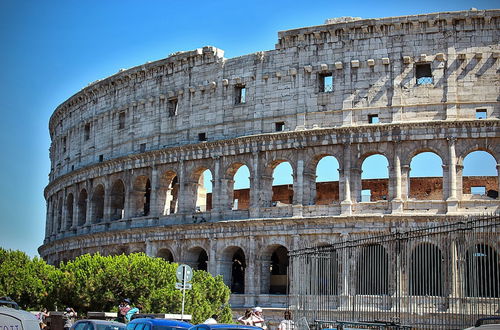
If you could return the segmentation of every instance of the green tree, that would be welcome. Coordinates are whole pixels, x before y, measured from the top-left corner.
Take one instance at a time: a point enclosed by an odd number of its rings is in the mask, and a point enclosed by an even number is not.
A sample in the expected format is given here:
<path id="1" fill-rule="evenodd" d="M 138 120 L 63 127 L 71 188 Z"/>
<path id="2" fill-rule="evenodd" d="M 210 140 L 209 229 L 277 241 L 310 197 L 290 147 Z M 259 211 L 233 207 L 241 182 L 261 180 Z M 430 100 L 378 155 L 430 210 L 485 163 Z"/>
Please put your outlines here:
<path id="1" fill-rule="evenodd" d="M 0 296 L 9 296 L 19 304 L 23 309 L 40 309 L 43 305 L 52 308 L 57 301 L 54 297 L 54 287 L 57 285 L 58 271 L 55 267 L 48 265 L 42 259 L 38 258 L 31 259 L 24 252 L 7 250 L 0 248 Z"/>

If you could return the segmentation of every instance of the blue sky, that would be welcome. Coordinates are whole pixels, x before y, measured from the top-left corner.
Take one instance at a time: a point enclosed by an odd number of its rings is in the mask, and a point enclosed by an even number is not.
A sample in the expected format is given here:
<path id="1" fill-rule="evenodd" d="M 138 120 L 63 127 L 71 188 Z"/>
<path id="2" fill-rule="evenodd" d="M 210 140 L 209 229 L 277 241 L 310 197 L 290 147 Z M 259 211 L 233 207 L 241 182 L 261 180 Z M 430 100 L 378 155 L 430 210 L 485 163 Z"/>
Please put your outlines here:
<path id="1" fill-rule="evenodd" d="M 0 164 L 0 247 L 23 250 L 32 256 L 37 255 L 37 247 L 43 243 L 45 227 L 45 202 L 42 189 L 47 185 L 50 166 L 48 155 L 50 140 L 48 130 L 49 117 L 57 106 L 89 83 L 115 73 L 122 68 L 127 68 L 163 58 L 174 52 L 188 50 L 210 45 L 223 49 L 227 58 L 275 48 L 278 31 L 288 29 L 321 24 L 328 18 L 343 16 L 354 16 L 368 18 L 405 15 L 444 11 L 464 10 L 473 7 L 484 9 L 499 7 L 496 1 L 328 1 L 191 1 L 63 0 L 40 1 L 2 0 L 0 4 L 0 62 L 2 66 L 0 77 L 0 94 L 2 157 Z"/>

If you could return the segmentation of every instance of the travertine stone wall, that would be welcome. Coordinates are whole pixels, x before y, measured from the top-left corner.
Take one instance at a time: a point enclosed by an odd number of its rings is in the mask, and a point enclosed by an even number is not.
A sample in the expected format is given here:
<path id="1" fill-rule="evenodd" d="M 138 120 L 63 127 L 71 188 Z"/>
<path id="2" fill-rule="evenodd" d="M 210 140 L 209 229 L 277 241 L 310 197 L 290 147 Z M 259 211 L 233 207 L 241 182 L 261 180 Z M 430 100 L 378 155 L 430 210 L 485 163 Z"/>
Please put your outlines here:
<path id="1" fill-rule="evenodd" d="M 497 162 L 500 158 L 499 117 L 500 10 L 444 13 L 380 19 L 357 19 L 280 32 L 276 49 L 231 59 L 224 58 L 222 50 L 211 47 L 173 54 L 164 59 L 124 70 L 102 80 L 91 83 L 59 106 L 52 115 L 49 125 L 52 142 L 50 150 L 51 170 L 45 193 L 47 204 L 46 237 L 39 253 L 51 263 L 98 251 L 107 254 L 141 252 L 195 265 L 205 252 L 207 269 L 214 274 L 222 274 L 230 286 L 232 279 L 232 258 L 242 251 L 246 261 L 244 294 L 233 294 L 233 306 L 267 305 L 282 306 L 287 302 L 284 296 L 269 294 L 273 279 L 268 273 L 271 257 L 280 246 L 290 250 L 304 245 L 325 244 L 344 236 L 367 235 L 390 231 L 394 221 L 408 227 L 437 223 L 447 216 L 499 210 L 499 199 L 473 196 L 468 193 L 472 183 L 463 177 L 463 159 L 473 151 L 487 151 Z M 443 167 L 441 195 L 433 200 L 413 198 L 410 189 L 410 162 L 420 152 L 433 152 L 441 158 Z M 385 200 L 361 202 L 363 160 L 375 153 L 385 156 L 389 166 Z M 335 156 L 339 165 L 338 199 L 325 205 L 317 201 L 322 193 L 316 191 L 316 165 L 326 155 Z M 277 165 L 286 161 L 293 168 L 292 203 L 273 203 L 272 174 Z M 244 164 L 250 170 L 250 186 L 245 209 L 233 210 L 234 174 Z M 200 174 L 207 169 L 213 174 L 213 188 L 210 211 L 198 212 Z M 498 180 L 479 183 L 498 191 Z M 324 89 L 325 77 L 333 78 L 332 88 Z M 424 71 L 423 80 L 416 79 Z"/>

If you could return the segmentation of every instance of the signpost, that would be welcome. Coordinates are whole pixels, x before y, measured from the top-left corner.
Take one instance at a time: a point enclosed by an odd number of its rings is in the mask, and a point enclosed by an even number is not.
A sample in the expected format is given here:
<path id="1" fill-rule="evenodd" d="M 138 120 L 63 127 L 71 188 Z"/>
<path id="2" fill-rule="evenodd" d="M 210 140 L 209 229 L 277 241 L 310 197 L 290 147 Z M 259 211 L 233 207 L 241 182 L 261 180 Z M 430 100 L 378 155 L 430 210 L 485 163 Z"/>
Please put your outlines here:
<path id="1" fill-rule="evenodd" d="M 192 284 L 186 282 L 190 282 L 192 278 L 193 272 L 191 267 L 185 264 L 180 264 L 182 265 L 179 265 L 176 271 L 176 275 L 177 279 L 181 282 L 176 282 L 175 288 L 178 289 L 182 290 L 182 303 L 181 318 L 182 320 L 184 315 L 185 295 L 185 290 L 188 289 L 192 289 Z"/>

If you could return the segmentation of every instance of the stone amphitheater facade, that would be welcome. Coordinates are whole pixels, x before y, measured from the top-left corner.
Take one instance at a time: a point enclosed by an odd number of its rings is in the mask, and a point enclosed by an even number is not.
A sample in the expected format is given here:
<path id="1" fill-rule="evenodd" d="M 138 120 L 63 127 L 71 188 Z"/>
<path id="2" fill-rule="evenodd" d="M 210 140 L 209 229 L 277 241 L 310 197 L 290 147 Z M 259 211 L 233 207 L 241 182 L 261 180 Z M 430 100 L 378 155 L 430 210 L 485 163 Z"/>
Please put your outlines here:
<path id="1" fill-rule="evenodd" d="M 498 211 L 499 175 L 481 178 L 492 194 L 488 197 L 469 194 L 475 179 L 462 176 L 464 158 L 473 151 L 486 151 L 498 162 L 500 158 L 500 86 L 499 63 L 500 10 L 473 10 L 377 19 L 339 18 L 321 25 L 280 32 L 275 49 L 229 59 L 224 58 L 222 50 L 210 46 L 177 54 L 122 71 L 88 85 L 59 106 L 51 116 L 49 126 L 52 143 L 50 149 L 51 170 L 45 196 L 47 202 L 46 235 L 39 254 L 52 265 L 88 253 L 114 254 L 141 252 L 221 274 L 234 293 L 230 299 L 233 306 L 285 307 L 287 303 L 286 292 L 287 252 L 306 246 L 322 245 L 402 229 L 433 225 L 466 214 Z M 424 199 L 411 197 L 410 163 L 414 156 L 429 151 L 441 157 L 443 170 L 438 198 Z M 361 191 L 365 188 L 361 175 L 363 161 L 372 154 L 381 154 L 388 160 L 388 178 L 377 188 L 383 198 L 362 202 Z M 334 183 L 337 197 L 320 204 L 315 167 L 324 156 L 333 156 L 338 162 L 339 181 Z M 285 161 L 293 168 L 293 185 L 287 185 L 286 199 L 276 198 L 279 187 L 272 187 L 274 168 Z M 234 173 L 244 164 L 250 171 L 250 183 L 244 207 L 235 207 Z M 212 193 L 205 194 L 200 176 L 208 168 L 212 174 Z M 465 189 L 465 180 L 473 180 Z M 499 251 L 499 242 L 492 244 Z"/>

